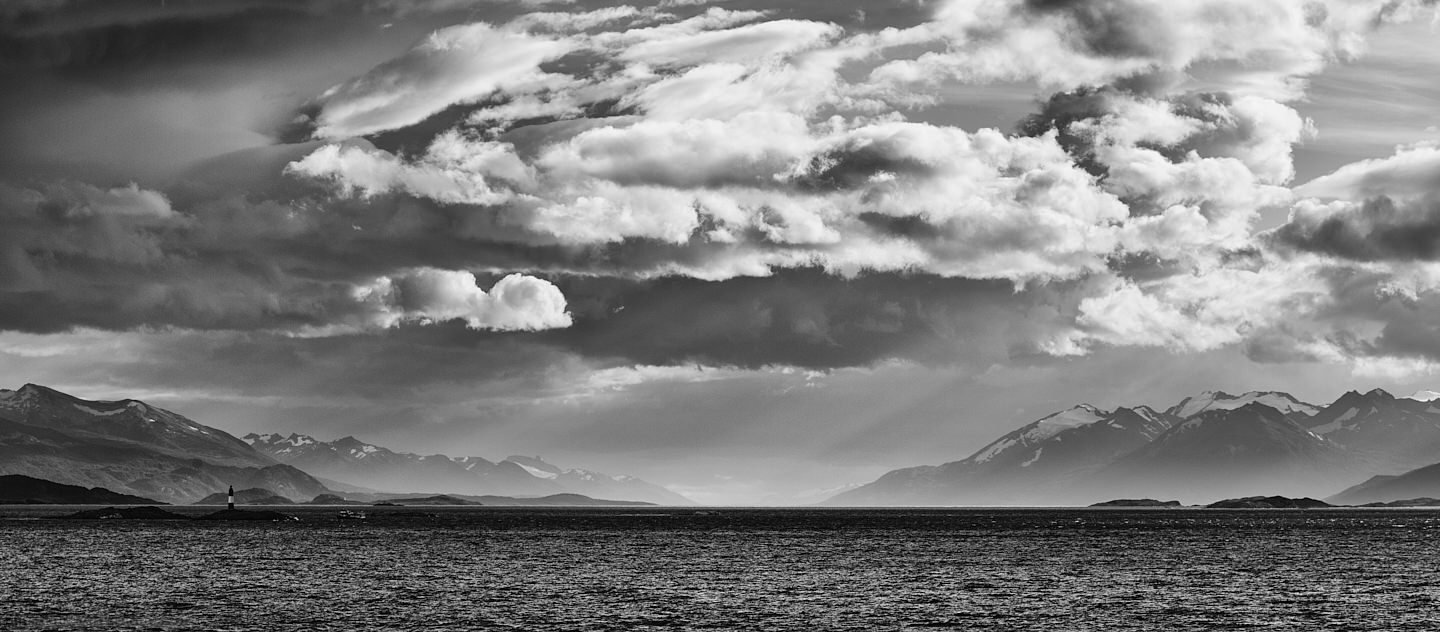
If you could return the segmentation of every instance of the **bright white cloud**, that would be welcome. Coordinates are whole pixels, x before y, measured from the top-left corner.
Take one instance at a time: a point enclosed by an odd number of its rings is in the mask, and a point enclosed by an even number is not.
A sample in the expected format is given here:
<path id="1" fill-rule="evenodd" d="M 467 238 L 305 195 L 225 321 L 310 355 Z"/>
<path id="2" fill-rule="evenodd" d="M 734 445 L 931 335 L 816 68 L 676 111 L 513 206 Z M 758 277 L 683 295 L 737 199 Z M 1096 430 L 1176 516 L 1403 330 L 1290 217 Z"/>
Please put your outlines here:
<path id="1" fill-rule="evenodd" d="M 417 123 L 453 104 L 481 99 L 509 85 L 535 79 L 541 63 L 559 57 L 572 50 L 574 45 L 565 41 L 498 29 L 484 22 L 444 28 L 435 32 L 404 55 L 378 66 L 366 74 L 331 88 L 321 95 L 315 135 L 322 138 L 339 139 L 393 129 Z"/>
<path id="2" fill-rule="evenodd" d="M 513 195 L 507 187 L 532 180 L 530 169 L 514 154 L 511 145 L 489 141 L 478 141 L 451 131 L 438 136 L 419 160 L 406 161 L 387 152 L 355 145 L 333 144 L 322 147 L 285 167 L 288 173 L 335 182 L 343 195 L 376 196 L 396 190 L 446 203 L 492 205 L 511 199 Z"/>
<path id="3" fill-rule="evenodd" d="M 1309 197 L 1359 200 L 1380 195 L 1399 196 L 1413 196 L 1440 192 L 1440 144 L 1421 144 L 1399 148 L 1395 154 L 1384 158 L 1365 160 L 1346 165 L 1332 173 L 1315 179 L 1297 188 L 1295 193 Z"/>
<path id="4" fill-rule="evenodd" d="M 566 298 L 555 285 L 543 279 L 519 274 L 511 274 L 501 279 L 487 292 L 479 288 L 475 277 L 471 272 L 423 268 L 376 279 L 370 283 L 355 287 L 352 294 L 355 300 L 369 310 L 367 317 L 374 326 L 391 327 L 405 321 L 434 322 L 462 319 L 472 329 L 503 330 L 538 330 L 569 327 L 573 321 L 566 309 Z"/>

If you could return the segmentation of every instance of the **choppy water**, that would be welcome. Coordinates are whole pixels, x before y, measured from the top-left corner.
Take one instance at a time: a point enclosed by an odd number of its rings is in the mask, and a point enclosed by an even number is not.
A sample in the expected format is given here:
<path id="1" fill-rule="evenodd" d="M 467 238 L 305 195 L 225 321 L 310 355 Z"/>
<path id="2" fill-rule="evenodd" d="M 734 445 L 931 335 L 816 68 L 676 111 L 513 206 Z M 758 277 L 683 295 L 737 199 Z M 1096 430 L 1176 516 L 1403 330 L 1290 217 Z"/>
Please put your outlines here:
<path id="1" fill-rule="evenodd" d="M 0 509 L 0 630 L 350 630 L 421 629 L 569 630 L 1225 630 L 1440 630 L 1440 512 L 1421 510 L 1228 511 L 1182 510 L 721 510 L 711 515 L 685 510 L 480 509 L 422 509 L 435 516 L 379 516 L 364 522 L 337 520 L 334 509 L 299 508 L 300 523 L 78 522 L 33 519 L 58 512 L 55 508 L 27 507 Z"/>

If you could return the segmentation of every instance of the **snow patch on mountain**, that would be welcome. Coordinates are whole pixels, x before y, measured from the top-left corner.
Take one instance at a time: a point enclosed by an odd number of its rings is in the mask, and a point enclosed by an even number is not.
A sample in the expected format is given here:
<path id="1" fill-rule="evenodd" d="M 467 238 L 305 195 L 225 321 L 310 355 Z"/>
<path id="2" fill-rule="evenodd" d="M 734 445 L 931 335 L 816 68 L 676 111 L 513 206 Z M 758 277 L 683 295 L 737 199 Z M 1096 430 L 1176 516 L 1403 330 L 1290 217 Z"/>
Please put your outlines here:
<path id="1" fill-rule="evenodd" d="M 987 462 L 1015 445 L 1031 445 L 1045 440 L 1070 429 L 1092 424 L 1106 419 L 1108 414 L 1088 404 L 1082 404 L 1048 416 L 1030 424 L 1019 432 L 1005 437 L 991 444 L 971 457 L 971 461 L 977 463 Z"/>
<path id="2" fill-rule="evenodd" d="M 1209 410 L 1235 410 L 1252 403 L 1258 403 L 1288 414 L 1301 414 L 1312 417 L 1321 407 L 1299 401 L 1287 393 L 1271 391 L 1252 391 L 1236 396 L 1220 391 L 1206 391 L 1196 396 L 1186 398 L 1166 412 L 1183 419 L 1188 418 Z"/>
<path id="3" fill-rule="evenodd" d="M 1440 399 L 1440 392 L 1429 390 L 1420 390 L 1406 398 L 1409 399 L 1424 402 L 1431 402 Z"/>
<path id="4" fill-rule="evenodd" d="M 539 468 L 523 463 L 515 462 L 511 461 L 533 476 L 538 478 L 549 479 L 557 478 L 559 474 Z"/>
<path id="5" fill-rule="evenodd" d="M 1311 432 L 1321 436 L 1339 429 L 1343 427 L 1345 422 L 1355 418 L 1360 412 L 1358 408 L 1352 407 L 1344 413 L 1333 420 L 1329 422 L 1316 427 L 1310 428 Z"/>

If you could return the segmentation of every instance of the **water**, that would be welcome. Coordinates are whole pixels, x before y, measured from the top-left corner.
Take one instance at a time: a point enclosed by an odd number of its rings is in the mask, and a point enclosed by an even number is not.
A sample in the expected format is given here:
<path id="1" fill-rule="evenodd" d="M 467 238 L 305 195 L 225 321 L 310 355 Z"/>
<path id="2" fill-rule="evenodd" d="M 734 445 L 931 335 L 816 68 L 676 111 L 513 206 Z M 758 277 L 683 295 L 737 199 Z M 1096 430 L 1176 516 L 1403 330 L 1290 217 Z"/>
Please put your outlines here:
<path id="1" fill-rule="evenodd" d="M 0 508 L 0 629 L 7 630 L 857 630 L 1440 630 L 1440 512 L 1421 510 L 1224 511 L 1216 510 L 719 510 L 712 514 L 662 509 L 423 508 L 434 516 L 400 516 L 373 509 L 371 521 L 339 521 L 333 508 L 298 508 L 299 523 L 79 522 L 34 519 L 62 512 L 53 507 Z"/>

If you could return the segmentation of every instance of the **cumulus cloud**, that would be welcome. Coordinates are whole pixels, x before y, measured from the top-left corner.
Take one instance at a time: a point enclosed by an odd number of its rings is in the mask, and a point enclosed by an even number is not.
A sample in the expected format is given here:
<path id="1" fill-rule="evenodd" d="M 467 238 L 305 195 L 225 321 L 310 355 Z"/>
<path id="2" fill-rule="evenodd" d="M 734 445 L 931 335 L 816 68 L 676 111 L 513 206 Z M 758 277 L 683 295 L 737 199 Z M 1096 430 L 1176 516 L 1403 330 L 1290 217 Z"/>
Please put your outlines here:
<path id="1" fill-rule="evenodd" d="M 432 142 L 424 155 L 417 160 L 406 161 L 388 152 L 356 145 L 333 144 L 322 147 L 286 167 L 286 172 L 334 182 L 343 194 L 370 197 L 398 191 L 447 203 L 491 205 L 505 201 L 512 196 L 507 184 L 525 182 L 531 179 L 530 169 L 517 158 L 509 144 L 467 138 L 453 131 L 441 135 Z"/>
<path id="2" fill-rule="evenodd" d="M 1440 257 L 1440 148 L 1430 144 L 1399 148 L 1391 157 L 1366 160 L 1350 164 L 1296 188 L 1296 194 L 1311 196 L 1294 203 L 1288 222 L 1266 235 L 1275 244 L 1355 261 L 1433 261 Z"/>
<path id="3" fill-rule="evenodd" d="M 519 274 L 511 274 L 497 281 L 488 292 L 478 287 L 476 277 L 470 272 L 426 268 L 377 279 L 353 289 L 353 298 L 375 311 L 369 315 L 372 323 L 381 327 L 393 327 L 405 321 L 433 322 L 462 319 L 471 329 L 528 331 L 567 327 L 572 323 L 563 293 L 550 281 Z"/>
<path id="4" fill-rule="evenodd" d="M 1358 261 L 1413 260 L 1432 261 L 1440 259 L 1440 193 L 1420 200 L 1399 202 L 1387 196 L 1380 196 L 1356 203 L 1340 201 L 1325 203 L 1315 200 L 1302 200 L 1293 207 L 1288 222 L 1270 233 L 1270 237 L 1277 243 L 1302 250 Z"/>

